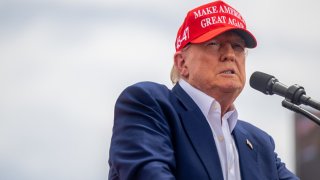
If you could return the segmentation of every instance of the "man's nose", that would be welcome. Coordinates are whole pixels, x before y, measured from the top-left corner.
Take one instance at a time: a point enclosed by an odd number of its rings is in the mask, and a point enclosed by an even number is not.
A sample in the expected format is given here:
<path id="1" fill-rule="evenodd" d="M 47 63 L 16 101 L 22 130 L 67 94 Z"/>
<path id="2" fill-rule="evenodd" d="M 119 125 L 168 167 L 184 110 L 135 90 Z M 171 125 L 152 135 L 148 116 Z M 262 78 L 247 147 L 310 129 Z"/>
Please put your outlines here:
<path id="1" fill-rule="evenodd" d="M 221 46 L 220 50 L 221 56 L 221 60 L 224 61 L 231 60 L 229 61 L 234 61 L 236 60 L 236 56 L 233 48 L 231 44 L 232 43 L 225 43 Z"/>

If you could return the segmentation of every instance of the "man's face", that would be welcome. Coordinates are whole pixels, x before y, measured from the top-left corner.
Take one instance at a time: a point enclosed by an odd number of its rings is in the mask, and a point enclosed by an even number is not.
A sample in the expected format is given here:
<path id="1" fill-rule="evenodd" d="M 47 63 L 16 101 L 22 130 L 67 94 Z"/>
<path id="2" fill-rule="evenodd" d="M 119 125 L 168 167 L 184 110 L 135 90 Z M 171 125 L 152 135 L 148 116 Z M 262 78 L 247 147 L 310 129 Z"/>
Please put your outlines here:
<path id="1" fill-rule="evenodd" d="M 245 71 L 245 58 L 246 54 L 245 49 L 245 42 L 240 36 L 233 32 L 226 32 L 206 42 L 199 44 L 192 44 L 182 52 L 185 61 L 183 64 L 183 71 L 180 71 L 183 78 L 192 85 L 212 97 L 226 93 L 231 93 L 238 97 L 244 86 L 246 78 Z"/>

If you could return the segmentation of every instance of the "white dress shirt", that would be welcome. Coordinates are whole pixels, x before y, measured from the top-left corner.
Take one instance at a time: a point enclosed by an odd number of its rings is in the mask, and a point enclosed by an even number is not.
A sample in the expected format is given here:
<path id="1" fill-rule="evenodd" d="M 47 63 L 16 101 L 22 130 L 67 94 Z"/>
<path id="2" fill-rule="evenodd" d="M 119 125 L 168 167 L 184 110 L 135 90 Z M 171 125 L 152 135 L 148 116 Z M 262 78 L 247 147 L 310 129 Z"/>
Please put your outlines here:
<path id="1" fill-rule="evenodd" d="M 206 118 L 208 122 L 213 133 L 213 138 L 215 142 L 219 156 L 224 178 L 226 180 L 241 180 L 238 151 L 235 144 L 234 139 L 231 133 L 236 125 L 238 117 L 238 114 L 235 108 L 223 115 L 221 120 L 221 107 L 219 103 L 213 98 L 192 86 L 185 81 L 181 79 L 179 82 L 179 84 L 193 100 L 197 105 L 200 109 Z"/>

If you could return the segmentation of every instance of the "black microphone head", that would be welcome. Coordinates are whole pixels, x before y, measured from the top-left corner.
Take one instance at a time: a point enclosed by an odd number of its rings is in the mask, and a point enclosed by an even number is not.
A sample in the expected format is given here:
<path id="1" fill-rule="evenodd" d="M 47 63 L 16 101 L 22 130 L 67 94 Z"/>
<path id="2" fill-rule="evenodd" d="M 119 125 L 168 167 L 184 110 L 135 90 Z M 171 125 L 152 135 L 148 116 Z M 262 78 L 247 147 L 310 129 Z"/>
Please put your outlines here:
<path id="1" fill-rule="evenodd" d="M 270 89 L 272 85 L 272 80 L 276 80 L 277 81 L 274 76 L 261 72 L 257 71 L 253 73 L 250 78 L 250 86 L 255 89 L 259 91 L 269 95 L 273 94 L 271 89 Z"/>

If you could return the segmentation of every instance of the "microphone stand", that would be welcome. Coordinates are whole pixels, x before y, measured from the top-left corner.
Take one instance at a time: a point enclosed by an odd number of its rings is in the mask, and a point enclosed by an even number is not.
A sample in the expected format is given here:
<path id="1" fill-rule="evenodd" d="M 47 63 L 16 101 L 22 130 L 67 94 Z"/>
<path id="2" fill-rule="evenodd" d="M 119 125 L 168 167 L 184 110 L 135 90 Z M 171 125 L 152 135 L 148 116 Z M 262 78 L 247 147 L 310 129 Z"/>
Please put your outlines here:
<path id="1" fill-rule="evenodd" d="M 286 99 L 282 101 L 282 106 L 288 109 L 301 114 L 308 118 L 320 126 L 320 118 L 319 118 L 310 112 L 295 104 L 294 104 Z"/>

